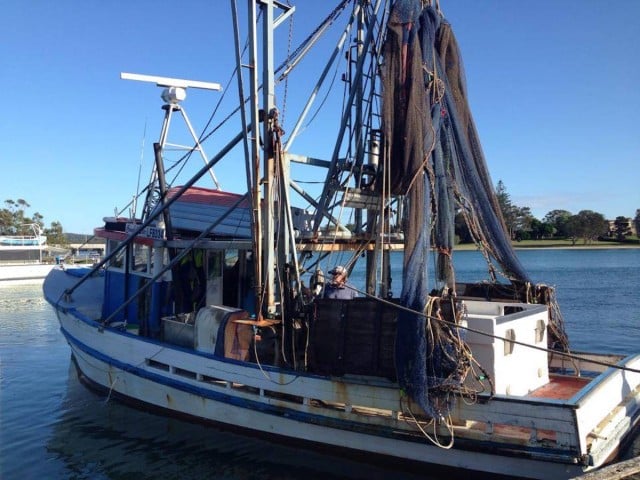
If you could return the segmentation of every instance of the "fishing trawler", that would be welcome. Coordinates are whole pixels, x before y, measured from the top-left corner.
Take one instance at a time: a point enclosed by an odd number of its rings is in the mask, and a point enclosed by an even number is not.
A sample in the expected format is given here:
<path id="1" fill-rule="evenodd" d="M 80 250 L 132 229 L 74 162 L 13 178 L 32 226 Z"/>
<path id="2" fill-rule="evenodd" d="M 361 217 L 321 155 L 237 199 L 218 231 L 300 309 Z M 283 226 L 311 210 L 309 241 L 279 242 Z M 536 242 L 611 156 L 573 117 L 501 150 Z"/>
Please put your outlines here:
<path id="1" fill-rule="evenodd" d="M 213 157 L 208 158 L 181 105 L 189 88 L 218 89 L 218 84 L 123 73 L 123 78 L 154 82 L 163 88 L 164 121 L 140 215 L 107 217 L 94 234 L 107 241 L 106 257 L 81 279 L 55 268 L 44 282 L 44 295 L 54 308 L 83 382 L 116 398 L 203 423 L 214 423 L 311 447 L 319 445 L 343 454 L 393 459 L 429 470 L 429 465 L 539 479 L 569 478 L 608 463 L 632 437 L 640 414 L 640 356 L 571 352 L 553 287 L 532 282 L 513 250 L 504 225 L 466 97 L 460 54 L 451 27 L 436 4 L 419 0 L 343 0 L 297 49 L 275 67 L 274 32 L 296 9 L 275 0 L 247 0 L 247 49 L 242 49 L 240 23 L 232 7 L 238 92 L 236 135 Z M 284 132 L 274 94 L 276 83 L 292 77 L 327 26 L 347 17 L 339 40 L 289 135 Z M 346 54 L 344 108 L 334 116 L 337 133 L 328 159 L 292 151 L 292 147 L 335 63 L 343 61 Z M 195 141 L 186 156 L 199 153 L 206 163 L 186 182 L 174 185 L 165 166 L 170 120 L 176 112 L 185 118 Z M 454 223 L 462 217 L 487 261 L 487 281 L 473 284 L 455 281 Z M 228 159 L 246 165 L 246 192 L 220 190 L 212 168 Z M 323 171 L 321 193 L 314 197 L 290 176 L 293 166 Z M 402 255 L 401 287 L 393 292 L 390 256 Z M 361 288 L 344 282 L 344 273 L 364 271 Z M 323 293 L 331 287 L 348 294 L 331 298 Z M 217 185 L 213 188 L 200 185 L 209 174 Z"/>

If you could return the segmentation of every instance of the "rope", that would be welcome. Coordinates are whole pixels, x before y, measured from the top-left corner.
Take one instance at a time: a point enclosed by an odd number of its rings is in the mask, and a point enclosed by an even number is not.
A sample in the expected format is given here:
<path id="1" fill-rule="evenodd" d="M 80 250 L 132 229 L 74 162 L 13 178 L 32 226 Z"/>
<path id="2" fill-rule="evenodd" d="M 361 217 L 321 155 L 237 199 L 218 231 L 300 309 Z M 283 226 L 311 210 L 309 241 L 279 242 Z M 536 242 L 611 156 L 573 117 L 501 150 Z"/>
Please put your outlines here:
<path id="1" fill-rule="evenodd" d="M 430 435 L 422 426 L 419 420 L 416 418 L 409 405 L 407 405 L 406 410 L 418 429 L 433 445 L 446 450 L 451 449 L 454 445 L 454 435 L 453 426 L 449 415 L 447 419 L 441 418 L 442 422 L 448 430 L 450 436 L 448 445 L 442 444 L 438 438 L 437 425 L 435 419 L 431 419 L 426 426 L 433 425 L 433 436 Z"/>
<path id="2" fill-rule="evenodd" d="M 285 61 L 287 68 L 290 64 L 289 61 L 292 42 L 293 32 L 293 25 L 294 15 L 290 15 L 289 20 L 288 42 L 287 47 L 287 58 Z M 285 78 L 283 97 L 281 112 L 281 124 L 284 125 L 285 121 L 286 107 L 287 103 L 288 89 L 288 74 Z M 290 2 L 288 0 L 286 5 L 291 6 Z"/>

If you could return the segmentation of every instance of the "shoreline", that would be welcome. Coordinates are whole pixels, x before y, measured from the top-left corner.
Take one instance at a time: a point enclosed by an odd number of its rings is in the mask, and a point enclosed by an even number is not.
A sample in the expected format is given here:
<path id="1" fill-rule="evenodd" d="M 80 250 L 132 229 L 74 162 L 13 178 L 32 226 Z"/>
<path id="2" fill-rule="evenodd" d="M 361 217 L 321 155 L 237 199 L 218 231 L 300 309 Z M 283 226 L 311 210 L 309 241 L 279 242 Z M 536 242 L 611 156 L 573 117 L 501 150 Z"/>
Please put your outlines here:
<path id="1" fill-rule="evenodd" d="M 608 245 L 604 244 L 592 245 L 562 245 L 558 244 L 550 245 L 519 245 L 516 243 L 512 243 L 514 250 L 553 249 L 580 250 L 629 249 L 640 249 L 640 245 L 622 245 L 616 244 Z M 453 247 L 454 250 L 463 251 L 470 251 L 479 250 L 478 246 L 474 244 L 458 244 Z"/>

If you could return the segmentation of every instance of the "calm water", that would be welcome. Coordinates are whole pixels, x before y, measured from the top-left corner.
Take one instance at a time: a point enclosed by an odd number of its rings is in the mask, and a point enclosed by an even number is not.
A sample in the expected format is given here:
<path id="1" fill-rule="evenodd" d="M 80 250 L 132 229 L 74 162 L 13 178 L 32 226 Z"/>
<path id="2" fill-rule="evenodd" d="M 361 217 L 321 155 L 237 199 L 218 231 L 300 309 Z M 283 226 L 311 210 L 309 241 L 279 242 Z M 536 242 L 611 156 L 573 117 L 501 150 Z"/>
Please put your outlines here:
<path id="1" fill-rule="evenodd" d="M 417 478 L 384 469 L 294 448 L 281 446 L 132 409 L 94 394 L 80 385 L 70 361 L 69 349 L 59 332 L 54 312 L 43 299 L 40 285 L 0 285 L 0 479 L 202 479 L 352 479 Z M 556 286 L 573 349 L 631 353 L 640 350 L 640 250 L 520 250 L 519 256 L 534 280 Z M 455 254 L 459 280 L 480 280 L 484 278 L 483 259 L 475 252 L 460 252 Z M 421 476 L 422 479 L 440 480 L 450 477 Z"/>

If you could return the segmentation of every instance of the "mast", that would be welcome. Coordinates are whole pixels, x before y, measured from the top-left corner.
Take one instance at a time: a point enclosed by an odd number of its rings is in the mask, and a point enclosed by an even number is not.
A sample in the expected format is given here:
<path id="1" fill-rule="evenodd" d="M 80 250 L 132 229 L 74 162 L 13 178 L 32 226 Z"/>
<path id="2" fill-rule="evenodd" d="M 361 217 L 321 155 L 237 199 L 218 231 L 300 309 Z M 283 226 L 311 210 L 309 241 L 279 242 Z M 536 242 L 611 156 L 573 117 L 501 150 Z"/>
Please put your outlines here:
<path id="1" fill-rule="evenodd" d="M 251 119 L 250 126 L 250 143 L 252 176 L 253 182 L 252 190 L 253 234 L 254 242 L 253 246 L 255 283 L 256 313 L 260 314 L 262 310 L 262 297 L 263 283 L 262 272 L 263 268 L 262 245 L 262 221 L 260 179 L 261 174 L 260 157 L 259 107 L 258 100 L 259 91 L 258 74 L 258 55 L 256 13 L 257 4 L 256 0 L 249 0 L 248 5 L 249 56 L 249 80 L 250 110 Z M 238 75 L 241 75 L 240 66 L 238 65 Z"/>
<path id="2" fill-rule="evenodd" d="M 263 247 L 264 257 L 263 261 L 264 269 L 263 274 L 265 282 L 264 291 L 266 303 L 261 310 L 268 315 L 275 313 L 275 268 L 276 264 L 275 253 L 275 236 L 274 203 L 276 199 L 276 183 L 274 155 L 274 141 L 273 122 L 277 115 L 275 108 L 275 84 L 273 76 L 274 67 L 273 50 L 274 35 L 273 14 L 273 0 L 267 0 L 262 2 L 262 46 L 263 76 L 262 81 L 263 129 L 263 166 L 264 170 L 263 191 Z"/>
<path id="3" fill-rule="evenodd" d="M 283 204 L 279 206 L 279 211 L 288 212 L 289 206 L 285 199 L 280 198 L 278 184 L 283 181 L 276 173 L 275 149 L 279 142 L 278 112 L 275 105 L 274 50 L 274 32 L 278 25 L 294 11 L 293 7 L 285 5 L 276 0 L 248 0 L 248 15 L 250 75 L 251 147 L 251 164 L 253 172 L 254 248 L 254 260 L 256 279 L 257 312 L 270 316 L 275 315 L 279 298 L 275 280 L 276 266 L 287 259 L 276 259 L 276 238 L 275 205 L 277 201 L 282 200 Z M 289 242 L 286 228 L 281 220 L 278 241 L 287 246 Z M 283 13 L 278 17 L 274 18 L 274 11 L 278 7 Z M 260 32 L 257 20 L 258 7 L 261 12 Z M 262 71 L 262 85 L 258 84 L 260 67 Z M 258 53 L 258 44 L 259 38 L 261 43 L 261 59 Z M 284 249 L 282 255 L 287 254 Z"/>

